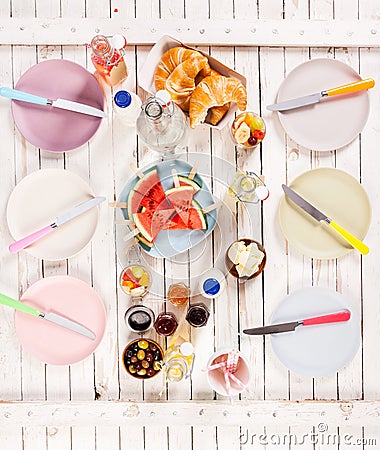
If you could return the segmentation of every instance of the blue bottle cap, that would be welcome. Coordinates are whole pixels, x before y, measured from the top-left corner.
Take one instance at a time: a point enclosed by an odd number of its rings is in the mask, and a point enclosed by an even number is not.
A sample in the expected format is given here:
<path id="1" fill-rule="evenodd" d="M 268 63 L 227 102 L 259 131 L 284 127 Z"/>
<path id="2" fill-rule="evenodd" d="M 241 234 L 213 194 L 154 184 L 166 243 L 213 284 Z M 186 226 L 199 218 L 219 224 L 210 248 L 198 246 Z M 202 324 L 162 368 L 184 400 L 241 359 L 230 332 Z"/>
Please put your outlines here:
<path id="1" fill-rule="evenodd" d="M 209 278 L 205 280 L 203 284 L 203 289 L 205 293 L 211 296 L 215 295 L 219 292 L 220 288 L 220 284 L 219 281 L 214 278 Z"/>
<path id="2" fill-rule="evenodd" d="M 127 107 L 131 104 L 132 98 L 129 92 L 124 90 L 120 90 L 115 94 L 114 99 L 116 105 L 122 108 L 126 108 Z"/>

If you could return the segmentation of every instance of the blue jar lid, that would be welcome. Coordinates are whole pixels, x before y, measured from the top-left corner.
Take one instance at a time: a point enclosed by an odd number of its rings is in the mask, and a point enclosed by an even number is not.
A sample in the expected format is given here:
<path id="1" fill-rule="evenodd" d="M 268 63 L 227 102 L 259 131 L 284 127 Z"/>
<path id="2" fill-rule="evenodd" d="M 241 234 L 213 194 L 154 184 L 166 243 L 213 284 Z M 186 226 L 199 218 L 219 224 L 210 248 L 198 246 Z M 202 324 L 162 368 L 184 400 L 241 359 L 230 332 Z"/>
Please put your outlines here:
<path id="1" fill-rule="evenodd" d="M 115 94 L 114 99 L 116 105 L 122 108 L 126 108 L 127 107 L 131 104 L 132 98 L 129 92 L 124 90 L 120 90 Z"/>
<path id="2" fill-rule="evenodd" d="M 212 296 L 217 294 L 219 292 L 220 288 L 220 284 L 218 280 L 214 278 L 209 278 L 205 280 L 203 284 L 203 289 L 205 293 Z"/>

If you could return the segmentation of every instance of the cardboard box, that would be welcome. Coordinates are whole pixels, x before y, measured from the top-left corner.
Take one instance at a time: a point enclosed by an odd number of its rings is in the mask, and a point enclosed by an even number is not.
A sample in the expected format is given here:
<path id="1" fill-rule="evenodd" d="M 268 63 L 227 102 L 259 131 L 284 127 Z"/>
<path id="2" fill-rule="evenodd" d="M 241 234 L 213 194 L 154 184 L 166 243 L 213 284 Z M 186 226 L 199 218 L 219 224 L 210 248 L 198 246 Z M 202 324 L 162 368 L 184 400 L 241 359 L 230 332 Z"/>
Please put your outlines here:
<path id="1" fill-rule="evenodd" d="M 165 35 L 153 46 L 150 52 L 140 71 L 138 78 L 139 86 L 149 93 L 154 94 L 156 91 L 154 83 L 154 71 L 163 54 L 172 47 L 181 46 L 198 51 L 208 58 L 210 67 L 227 77 L 234 77 L 240 81 L 246 87 L 246 78 L 233 70 L 224 65 L 206 53 L 192 48 L 169 36 Z M 218 125 L 214 126 L 205 122 L 205 124 L 212 128 L 221 129 L 234 119 L 234 114 L 238 109 L 235 103 L 233 103 L 227 113 L 219 123 Z"/>

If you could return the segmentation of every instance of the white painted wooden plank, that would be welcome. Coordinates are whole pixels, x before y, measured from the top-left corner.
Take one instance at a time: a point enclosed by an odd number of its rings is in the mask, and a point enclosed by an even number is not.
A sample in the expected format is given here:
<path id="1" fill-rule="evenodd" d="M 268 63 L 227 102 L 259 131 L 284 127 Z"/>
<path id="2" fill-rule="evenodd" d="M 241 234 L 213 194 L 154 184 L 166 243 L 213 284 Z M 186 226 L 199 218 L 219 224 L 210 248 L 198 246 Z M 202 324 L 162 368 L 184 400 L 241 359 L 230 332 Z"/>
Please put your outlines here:
<path id="1" fill-rule="evenodd" d="M 219 426 L 217 429 L 217 446 L 218 450 L 237 450 L 241 448 L 240 443 L 240 426 Z"/>
<path id="2" fill-rule="evenodd" d="M 287 294 L 287 273 L 286 244 L 281 232 L 278 221 L 274 219 L 277 215 L 278 203 L 282 195 L 282 191 L 279 180 L 285 180 L 286 156 L 284 149 L 285 134 L 280 125 L 277 117 L 265 110 L 266 105 L 274 102 L 278 88 L 283 78 L 284 68 L 284 55 L 282 49 L 260 48 L 261 105 L 262 116 L 268 128 L 268 133 L 263 144 L 262 166 L 270 192 L 270 197 L 263 206 L 263 237 L 268 259 L 264 276 L 264 323 L 268 323 L 272 314 L 278 303 Z M 269 339 L 265 337 L 265 399 L 288 398 L 288 372 L 276 358 L 270 345 Z M 282 2 L 260 2 L 259 17 L 263 19 L 277 17 L 282 13 Z M 275 166 L 272 163 L 274 149 L 277 149 Z M 270 283 L 265 280 L 276 280 L 276 283 Z M 276 67 L 276 71 L 272 71 L 272 67 Z"/>
<path id="3" fill-rule="evenodd" d="M 379 239 L 379 211 L 380 197 L 377 180 L 378 176 L 374 161 L 378 159 L 377 144 L 380 134 L 377 124 L 379 120 L 378 113 L 380 107 L 378 95 L 372 95 L 369 118 L 367 124 L 362 133 L 361 140 L 362 149 L 361 162 L 361 180 L 368 194 L 372 208 L 372 222 L 366 240 L 371 249 L 370 253 L 362 259 L 363 281 L 363 379 L 364 398 L 372 399 L 379 396 L 378 381 L 380 374 L 380 362 L 377 356 L 377 344 L 380 340 L 380 330 L 379 326 L 380 314 L 379 294 L 380 290 L 380 282 L 378 274 L 378 266 L 377 251 Z M 360 54 L 360 67 L 362 73 L 377 74 L 379 69 L 380 55 L 377 49 L 361 49 Z M 378 18 L 378 5 L 366 0 L 362 0 L 359 6 L 359 14 L 361 18 Z"/>
<path id="4" fill-rule="evenodd" d="M 47 427 L 47 450 L 60 450 L 67 447 L 71 446 L 71 427 L 67 424 L 63 426 L 59 426 Z"/>
<path id="5" fill-rule="evenodd" d="M 288 268 L 288 287 L 289 293 L 301 288 L 312 285 L 312 268 L 310 258 L 304 256 L 299 253 L 287 242 Z M 300 174 L 310 169 L 311 152 L 304 148 L 302 148 L 287 135 L 286 138 L 286 182 L 289 183 Z M 313 382 L 309 379 L 290 372 L 289 377 L 289 395 L 292 400 L 308 398 L 313 398 Z M 285 49 L 285 77 L 298 65 L 305 62 L 309 59 L 309 51 L 306 47 L 305 49 Z M 285 5 L 285 17 L 291 17 L 295 19 L 306 19 L 309 14 L 309 10 L 307 2 L 287 2 Z M 297 428 L 291 431 L 297 431 Z"/>
<path id="6" fill-rule="evenodd" d="M 254 399 L 264 399 L 264 343 L 262 338 L 256 339 L 243 334 L 241 330 L 263 323 L 263 297 L 262 293 L 263 283 L 263 276 L 259 277 L 239 286 L 239 315 L 240 349 L 244 355 L 250 359 L 252 370 L 249 388 Z M 257 48 L 236 48 L 235 49 L 235 60 L 236 70 L 247 78 L 247 93 L 248 97 L 247 110 L 261 115 L 260 106 L 260 91 L 259 52 Z M 262 207 L 261 202 L 256 205 L 250 205 L 238 204 L 238 238 L 250 237 L 260 242 L 263 242 L 261 217 Z M 262 171 L 261 152 L 265 151 L 265 147 L 253 150 L 237 149 L 237 168 L 253 171 L 259 175 Z M 234 2 L 234 17 L 239 20 L 251 14 L 255 10 L 258 15 L 257 1 L 239 1 Z"/>
<path id="7" fill-rule="evenodd" d="M 149 424 L 149 428 L 147 425 L 145 428 L 145 450 L 157 450 L 157 448 L 164 450 L 168 449 L 168 427 L 163 425 L 158 426 Z"/>
<path id="8" fill-rule="evenodd" d="M 71 432 L 71 450 L 93 450 L 96 448 L 95 435 L 95 427 L 91 426 L 86 427 L 72 427 Z"/>
<path id="9" fill-rule="evenodd" d="M 95 446 L 96 450 L 120 450 L 120 427 L 114 426 L 106 427 L 100 426 L 95 427 Z"/>
<path id="10" fill-rule="evenodd" d="M 46 427 L 24 427 L 23 430 L 23 450 L 42 450 L 47 448 L 47 431 Z"/>
<path id="11" fill-rule="evenodd" d="M 216 438 L 217 428 L 212 426 L 206 426 L 207 421 L 201 426 L 193 426 L 193 449 L 206 448 L 212 450 L 217 449 L 217 443 Z"/>
<path id="12" fill-rule="evenodd" d="M 165 18 L 161 20 L 149 17 L 145 19 L 140 15 L 138 19 L 129 19 L 127 24 L 121 16 L 115 16 L 111 19 L 99 18 L 103 15 L 99 12 L 97 18 L 75 19 L 56 18 L 52 19 L 20 19 L 0 18 L 0 40 L 5 44 L 27 45 L 31 43 L 42 45 L 77 45 L 88 41 L 88 36 L 99 32 L 106 35 L 118 33 L 127 34 L 128 42 L 132 45 L 152 45 L 165 33 L 179 40 L 198 45 L 248 46 L 295 47 L 313 46 L 318 47 L 380 47 L 380 25 L 376 20 L 362 21 L 353 20 L 345 21 L 324 20 L 320 21 L 296 20 L 281 20 L 283 3 L 277 0 L 272 2 L 264 2 L 265 7 L 260 14 L 260 20 L 255 20 L 248 17 L 244 20 L 221 20 L 198 19 L 194 20 Z M 145 8 L 145 4 L 137 7 L 138 11 L 143 10 L 150 15 L 156 14 L 158 2 L 150 8 Z M 273 20 L 266 18 L 264 11 L 270 11 L 275 8 Z M 227 10 L 231 11 L 232 7 L 227 4 Z M 277 3 L 281 9 L 276 8 Z"/>
<path id="13" fill-rule="evenodd" d="M 119 365 L 119 351 L 117 343 L 117 316 L 115 244 L 113 238 L 113 214 L 101 214 L 99 220 L 97 231 L 92 242 L 93 286 L 105 303 L 107 314 L 107 326 L 103 340 L 95 353 L 95 385 L 99 396 L 104 399 L 111 398 L 115 399 L 119 398 L 119 385 L 118 381 Z M 114 161 L 112 151 L 112 136 L 111 117 L 104 121 L 90 145 L 90 176 L 92 188 L 99 195 L 103 195 L 110 199 L 114 198 Z M 87 1 L 86 8 L 87 17 L 108 18 L 110 14 L 110 5 L 108 0 L 102 0 L 95 3 Z M 108 111 L 111 112 L 112 104 L 111 91 L 109 87 L 104 86 Z M 88 29 L 87 33 L 86 42 L 99 32 Z M 89 61 L 89 68 L 93 69 Z"/>
<path id="14" fill-rule="evenodd" d="M 3 100 L 0 112 L 0 120 L 2 124 L 2 133 L 3 139 L 1 146 L 3 156 L 0 172 L 4 194 L 0 197 L 0 207 L 3 212 L 0 224 L 0 242 L 2 250 L 0 257 L 0 265 L 2 273 L 2 279 L 0 283 L 0 292 L 18 299 L 17 283 L 18 279 L 18 258 L 8 252 L 8 247 L 11 240 L 5 213 L 8 197 L 15 184 L 14 135 L 14 129 L 10 109 L 10 104 L 9 100 Z M 21 351 L 14 326 L 14 309 L 1 306 L 2 324 L 0 334 L 0 343 L 2 350 L 0 372 L 1 385 L 0 390 L 0 398 L 7 399 L 16 398 L 21 399 Z M 0 46 L 0 85 L 5 86 L 12 86 L 12 56 L 10 46 Z"/>
<path id="15" fill-rule="evenodd" d="M 27 353 L 22 350 L 22 398 L 25 400 L 40 400 L 45 399 L 45 366 Z M 20 182 L 23 177 L 32 172 L 39 169 L 39 153 L 37 149 L 26 141 L 17 129 L 14 136 L 14 152 L 16 183 Z M 20 295 L 32 284 L 42 277 L 42 262 L 24 252 L 20 252 L 18 256 L 19 272 L 18 270 L 19 284 L 18 291 Z M 27 48 L 15 46 L 13 49 L 13 81 L 15 85 L 24 72 L 36 63 L 36 48 L 32 46 Z M 12 13 L 13 17 L 34 17 L 35 13 L 34 4 L 25 5 L 22 0 L 14 0 L 12 3 Z"/>
<path id="16" fill-rule="evenodd" d="M 99 401 L 93 402 L 0 402 L 0 427 L 17 426 L 38 426 L 61 427 L 68 424 L 72 426 L 122 426 L 126 425 L 143 426 L 147 424 L 157 427 L 164 424 L 188 426 L 210 425 L 214 426 L 239 425 L 255 424 L 259 426 L 288 425 L 296 422 L 299 425 L 315 425 L 316 420 L 326 422 L 329 427 L 342 426 L 373 425 L 379 426 L 380 416 L 380 401 L 336 401 L 326 400 L 322 401 L 242 400 L 231 404 L 226 401 L 144 402 Z"/>
<path id="17" fill-rule="evenodd" d="M 2 450 L 6 450 L 23 449 L 23 441 L 22 428 L 14 426 L 10 426 L 0 434 L 0 443 Z"/>

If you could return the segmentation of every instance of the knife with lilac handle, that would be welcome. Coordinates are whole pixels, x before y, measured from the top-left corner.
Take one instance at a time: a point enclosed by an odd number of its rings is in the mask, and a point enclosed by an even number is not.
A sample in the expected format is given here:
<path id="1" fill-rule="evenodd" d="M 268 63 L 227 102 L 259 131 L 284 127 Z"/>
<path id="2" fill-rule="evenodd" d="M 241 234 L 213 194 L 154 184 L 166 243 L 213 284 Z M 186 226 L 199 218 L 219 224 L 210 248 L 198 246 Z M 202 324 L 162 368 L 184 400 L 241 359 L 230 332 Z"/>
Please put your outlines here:
<path id="1" fill-rule="evenodd" d="M 295 331 L 298 326 L 308 326 L 325 324 L 332 323 L 345 322 L 350 319 L 351 313 L 349 310 L 343 310 L 339 312 L 321 316 L 314 317 L 297 321 L 271 325 L 243 330 L 243 333 L 250 335 L 259 335 L 272 334 L 286 332 Z"/>
<path id="2" fill-rule="evenodd" d="M 95 197 L 76 206 L 69 211 L 62 214 L 51 224 L 24 237 L 12 243 L 9 247 L 9 251 L 14 254 L 25 248 L 50 233 L 56 228 L 62 225 L 72 219 L 84 213 L 90 209 L 96 206 L 102 202 L 107 199 L 104 197 Z"/>

